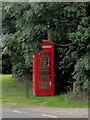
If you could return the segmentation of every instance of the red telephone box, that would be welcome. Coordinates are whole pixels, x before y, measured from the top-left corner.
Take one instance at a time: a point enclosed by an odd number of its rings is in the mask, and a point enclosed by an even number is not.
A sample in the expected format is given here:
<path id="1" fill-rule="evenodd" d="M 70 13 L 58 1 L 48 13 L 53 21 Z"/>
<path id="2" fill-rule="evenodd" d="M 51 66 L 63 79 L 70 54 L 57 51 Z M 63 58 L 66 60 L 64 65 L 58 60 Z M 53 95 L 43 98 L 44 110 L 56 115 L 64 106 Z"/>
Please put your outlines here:
<path id="1" fill-rule="evenodd" d="M 43 51 L 39 51 L 41 52 L 34 55 L 33 64 L 33 94 L 37 96 L 40 95 L 54 95 L 55 90 L 53 89 L 55 89 L 54 84 L 54 43 L 50 41 L 44 40 L 43 39 L 42 50 Z"/>

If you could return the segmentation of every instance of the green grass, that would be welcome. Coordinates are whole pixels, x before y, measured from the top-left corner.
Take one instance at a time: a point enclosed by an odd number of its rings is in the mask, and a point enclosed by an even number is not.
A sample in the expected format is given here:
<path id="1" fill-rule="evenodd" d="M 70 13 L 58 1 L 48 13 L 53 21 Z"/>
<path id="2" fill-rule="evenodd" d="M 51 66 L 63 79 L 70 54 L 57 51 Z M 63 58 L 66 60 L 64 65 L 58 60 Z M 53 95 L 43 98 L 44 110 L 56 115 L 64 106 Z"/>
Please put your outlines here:
<path id="1" fill-rule="evenodd" d="M 2 76 L 2 99 L 3 105 L 6 105 L 12 107 L 29 106 L 27 107 L 32 106 L 38 106 L 43 105 L 41 106 L 56 107 L 67 107 L 65 108 L 69 107 L 78 108 L 76 107 L 83 108 L 88 107 L 88 102 L 86 98 L 78 98 L 78 99 L 74 96 L 70 94 L 62 94 L 58 96 L 37 96 L 39 97 L 33 96 L 33 93 L 31 88 L 29 92 L 30 97 L 28 98 L 25 97 L 25 90 L 24 83 L 14 78 L 12 78 L 12 75 L 0 75 L 0 79 Z M 18 103 L 14 105 L 12 103 Z"/>

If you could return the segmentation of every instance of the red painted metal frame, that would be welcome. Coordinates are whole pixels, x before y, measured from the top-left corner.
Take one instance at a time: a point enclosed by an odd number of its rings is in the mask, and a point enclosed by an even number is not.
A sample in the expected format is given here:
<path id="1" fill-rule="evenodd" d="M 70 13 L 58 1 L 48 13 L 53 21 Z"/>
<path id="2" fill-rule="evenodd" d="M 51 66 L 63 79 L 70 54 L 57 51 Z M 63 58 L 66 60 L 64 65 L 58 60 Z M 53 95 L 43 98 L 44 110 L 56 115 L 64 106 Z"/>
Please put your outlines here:
<path id="1" fill-rule="evenodd" d="M 43 40 L 43 44 L 41 45 L 45 48 L 42 48 L 42 52 L 41 50 L 40 53 L 35 54 L 33 57 L 33 94 L 36 96 L 41 95 L 39 96 L 44 95 L 54 95 L 55 93 L 55 87 L 54 82 L 55 84 L 54 79 L 54 43 L 46 40 Z M 49 56 L 41 56 L 39 55 L 43 53 L 48 53 L 51 55 Z M 41 75 L 41 72 L 45 72 L 45 71 L 47 72 L 48 70 L 49 74 L 45 75 Z M 40 62 L 40 58 L 43 59 L 41 58 L 45 58 L 45 57 L 49 59 L 48 61 L 45 61 L 41 60 Z M 49 79 L 44 80 L 40 78 L 44 76 L 45 77 L 49 76 Z M 48 62 L 48 65 L 39 65 L 43 62 Z M 43 68 L 47 67 L 49 69 L 47 70 L 41 70 L 39 69 L 45 67 Z M 42 83 L 44 83 L 41 81 L 45 81 L 43 82 L 45 83 L 45 82 L 49 84 L 43 84 Z M 41 89 L 42 88 L 39 87 L 46 87 Z M 40 82 L 41 82 L 42 82 L 41 84 Z M 47 81 L 49 82 L 46 82 Z"/>

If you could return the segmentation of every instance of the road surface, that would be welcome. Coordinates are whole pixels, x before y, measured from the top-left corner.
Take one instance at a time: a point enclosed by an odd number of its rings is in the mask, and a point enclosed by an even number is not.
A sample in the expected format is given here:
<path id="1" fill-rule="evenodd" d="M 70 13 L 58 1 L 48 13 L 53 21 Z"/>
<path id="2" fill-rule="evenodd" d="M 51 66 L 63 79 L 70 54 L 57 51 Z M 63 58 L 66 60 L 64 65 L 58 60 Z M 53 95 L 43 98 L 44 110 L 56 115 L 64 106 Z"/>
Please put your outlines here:
<path id="1" fill-rule="evenodd" d="M 20 110 L 16 109 L 11 109 L 7 108 L 9 109 L 5 108 L 7 109 L 4 108 L 2 112 L 2 116 L 3 114 L 2 118 L 46 118 L 50 117 L 46 115 L 41 112 L 33 111 L 30 109 L 31 110 L 27 109 L 29 110 L 23 109 L 18 109 Z M 54 116 L 49 116 L 52 117 L 56 117 Z"/>
<path id="2" fill-rule="evenodd" d="M 88 118 L 88 108 L 63 108 L 47 107 L 32 107 L 28 108 L 30 107 L 26 108 L 25 107 L 21 108 L 11 108 L 3 107 L 2 110 L 2 118 Z"/>

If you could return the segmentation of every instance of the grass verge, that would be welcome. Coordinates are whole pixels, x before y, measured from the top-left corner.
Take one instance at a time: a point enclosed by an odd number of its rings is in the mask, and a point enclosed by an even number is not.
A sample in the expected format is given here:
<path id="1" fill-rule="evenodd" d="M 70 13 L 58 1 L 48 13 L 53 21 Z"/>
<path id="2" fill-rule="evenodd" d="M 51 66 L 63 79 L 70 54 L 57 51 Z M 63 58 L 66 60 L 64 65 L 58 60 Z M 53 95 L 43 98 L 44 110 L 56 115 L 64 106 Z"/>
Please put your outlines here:
<path id="1" fill-rule="evenodd" d="M 71 94 L 63 94 L 56 96 L 37 96 L 39 97 L 33 96 L 33 92 L 31 88 L 29 92 L 30 97 L 28 98 L 25 97 L 25 89 L 24 84 L 23 82 L 18 80 L 14 78 L 12 78 L 12 75 L 0 75 L 0 78 L 2 78 L 2 99 L 3 105 L 11 107 L 15 107 L 28 106 L 28 107 L 31 106 L 41 106 L 54 107 L 58 107 L 73 108 L 87 108 L 88 106 L 88 99 L 84 98 L 77 98 Z"/>

